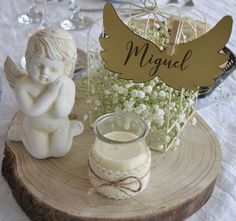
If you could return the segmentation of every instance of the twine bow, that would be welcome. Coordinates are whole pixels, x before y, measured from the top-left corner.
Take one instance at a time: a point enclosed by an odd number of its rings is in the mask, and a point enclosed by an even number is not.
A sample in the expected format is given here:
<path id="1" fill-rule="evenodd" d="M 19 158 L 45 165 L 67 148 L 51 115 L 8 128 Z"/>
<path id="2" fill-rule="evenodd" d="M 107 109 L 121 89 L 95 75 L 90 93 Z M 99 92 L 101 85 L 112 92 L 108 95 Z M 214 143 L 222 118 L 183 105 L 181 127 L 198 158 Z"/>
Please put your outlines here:
<path id="1" fill-rule="evenodd" d="M 150 207 L 153 205 L 147 205 L 141 201 L 135 198 L 127 192 L 129 191 L 135 193 L 136 193 L 142 190 L 142 184 L 141 179 L 145 178 L 149 173 L 149 169 L 146 174 L 140 178 L 139 178 L 135 176 L 128 176 L 124 178 L 114 181 L 109 181 L 102 178 L 95 173 L 92 168 L 88 159 L 88 166 L 91 173 L 97 178 L 102 181 L 103 181 L 103 183 L 95 187 L 91 187 L 88 192 L 88 194 L 92 194 L 99 191 L 99 189 L 106 186 L 110 186 L 115 188 L 117 189 L 135 201 L 143 206 Z M 129 185 L 134 183 L 138 183 L 138 187 L 136 188 L 130 188 Z M 125 182 L 131 179 L 133 179 L 133 181 L 127 182 Z"/>
<path id="2" fill-rule="evenodd" d="M 121 191 L 126 194 L 127 194 L 127 190 L 131 192 L 136 193 L 140 191 L 141 191 L 142 187 L 142 183 L 140 179 L 138 177 L 134 176 L 128 176 L 124 178 L 114 181 L 108 181 L 102 178 L 95 173 L 91 167 L 91 166 L 88 160 L 88 164 L 90 171 L 94 176 L 100 180 L 104 181 L 105 182 L 101 184 L 96 187 L 94 187 L 90 188 L 89 192 L 90 194 L 95 192 L 100 188 L 106 186 L 110 186 L 120 190 Z M 129 185 L 134 183 L 138 183 L 138 187 L 136 188 L 130 188 Z M 125 182 L 131 179 L 135 179 L 133 181 L 127 182 Z"/>

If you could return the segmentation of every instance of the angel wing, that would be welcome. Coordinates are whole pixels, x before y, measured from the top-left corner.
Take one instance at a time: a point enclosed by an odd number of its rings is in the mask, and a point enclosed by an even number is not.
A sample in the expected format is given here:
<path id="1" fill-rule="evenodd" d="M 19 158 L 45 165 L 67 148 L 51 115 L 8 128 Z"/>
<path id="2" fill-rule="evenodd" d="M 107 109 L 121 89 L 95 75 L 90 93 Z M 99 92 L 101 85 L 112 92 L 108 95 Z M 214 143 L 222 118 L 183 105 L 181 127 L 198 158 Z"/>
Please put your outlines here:
<path id="1" fill-rule="evenodd" d="M 116 13 L 115 10 L 111 4 L 107 3 L 104 8 L 103 15 L 104 30 L 105 34 L 100 37 L 100 43 L 104 51 L 101 52 L 101 56 L 105 63 L 105 68 L 111 71 L 118 73 L 120 78 L 133 80 L 135 82 L 142 82 L 149 81 L 158 75 L 162 81 L 172 88 L 180 90 L 182 88 L 196 90 L 198 86 L 211 86 L 223 71 L 223 70 L 218 67 L 228 60 L 228 55 L 218 53 L 226 44 L 230 36 L 232 28 L 232 18 L 229 16 L 225 16 L 215 27 L 205 34 L 198 38 L 188 43 L 177 45 L 173 56 L 166 55 L 166 48 L 162 51 L 152 42 L 141 37 L 133 32 L 124 24 Z"/>
<path id="2" fill-rule="evenodd" d="M 13 60 L 8 56 L 5 61 L 4 66 L 4 71 L 9 84 L 12 89 L 15 89 L 16 82 L 21 78 L 26 75 L 28 74 L 21 68 L 16 64 L 15 64 Z"/>

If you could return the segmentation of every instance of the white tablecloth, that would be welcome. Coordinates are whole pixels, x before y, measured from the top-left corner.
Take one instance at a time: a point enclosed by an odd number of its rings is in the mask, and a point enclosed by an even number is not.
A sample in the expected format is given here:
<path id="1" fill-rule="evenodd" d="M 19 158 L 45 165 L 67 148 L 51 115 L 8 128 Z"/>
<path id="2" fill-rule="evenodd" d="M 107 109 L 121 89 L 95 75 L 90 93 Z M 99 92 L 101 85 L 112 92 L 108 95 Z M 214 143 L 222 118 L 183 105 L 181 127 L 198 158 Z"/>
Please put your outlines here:
<path id="1" fill-rule="evenodd" d="M 198 112 L 210 126 L 216 134 L 220 142 L 223 156 L 221 170 L 213 195 L 202 209 L 187 220 L 192 221 L 232 221 L 236 220 L 236 91 L 236 73 L 234 72 L 223 84 L 220 89 L 218 89 L 210 96 L 200 101 L 199 102 Z M 0 72 L 2 80 L 3 92 L 2 102 L 0 104 L 0 168 L 2 162 L 4 147 L 4 138 L 9 122 L 16 111 L 17 107 L 13 92 L 9 87 L 3 74 L 3 64 L 7 55 L 10 55 L 15 61 L 19 61 L 24 51 L 27 40 L 27 36 L 30 32 L 28 26 L 17 24 L 16 19 L 16 14 L 22 12 L 23 8 L 22 1 L 14 0 L 8 1 L 0 0 L 1 9 L 0 16 Z M 194 0 L 196 6 L 202 10 L 206 15 L 209 23 L 214 24 L 225 15 L 229 14 L 233 16 L 235 21 L 233 32 L 228 46 L 236 53 L 236 0 Z M 29 220 L 15 201 L 12 195 L 9 187 L 5 180 L 0 175 L 0 221 L 25 221 Z M 57 22 L 68 14 L 66 7 L 49 5 L 49 22 Z M 71 32 L 79 48 L 86 50 L 87 31 Z M 101 0 L 81 0 L 81 8 L 95 8 L 102 7 L 105 2 Z M 100 13 L 86 13 L 94 19 L 100 16 Z M 166 0 L 158 1 L 160 5 L 166 2 Z"/>

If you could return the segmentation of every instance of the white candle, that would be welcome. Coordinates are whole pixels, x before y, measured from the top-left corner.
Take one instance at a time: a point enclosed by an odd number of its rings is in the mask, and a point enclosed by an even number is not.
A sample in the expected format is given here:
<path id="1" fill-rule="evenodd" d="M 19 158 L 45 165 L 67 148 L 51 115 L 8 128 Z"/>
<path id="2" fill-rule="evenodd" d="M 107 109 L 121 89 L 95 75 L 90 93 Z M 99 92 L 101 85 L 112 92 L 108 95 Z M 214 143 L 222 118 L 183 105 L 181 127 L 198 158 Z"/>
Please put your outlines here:
<path id="1" fill-rule="evenodd" d="M 112 144 L 101 141 L 103 140 L 96 139 L 92 152 L 93 157 L 95 161 L 105 167 L 111 170 L 116 171 L 125 171 L 135 169 L 147 160 L 148 154 L 148 148 L 145 143 L 145 141 L 133 142 L 126 142 L 128 141 L 132 141 L 138 138 L 138 136 L 132 133 L 125 131 L 114 131 L 103 135 L 105 137 L 113 141 L 119 141 L 127 143 L 120 143 Z"/>
<path id="2" fill-rule="evenodd" d="M 145 139 L 148 131 L 147 125 L 141 120 L 133 116 L 134 117 L 121 113 L 111 113 L 101 117 L 94 123 L 94 130 L 96 137 L 94 145 L 89 155 L 89 177 L 92 185 L 96 191 L 110 198 L 121 199 L 129 198 L 130 196 L 134 196 L 143 191 L 147 186 L 149 179 L 151 159 L 151 154 L 149 148 L 147 147 Z"/>

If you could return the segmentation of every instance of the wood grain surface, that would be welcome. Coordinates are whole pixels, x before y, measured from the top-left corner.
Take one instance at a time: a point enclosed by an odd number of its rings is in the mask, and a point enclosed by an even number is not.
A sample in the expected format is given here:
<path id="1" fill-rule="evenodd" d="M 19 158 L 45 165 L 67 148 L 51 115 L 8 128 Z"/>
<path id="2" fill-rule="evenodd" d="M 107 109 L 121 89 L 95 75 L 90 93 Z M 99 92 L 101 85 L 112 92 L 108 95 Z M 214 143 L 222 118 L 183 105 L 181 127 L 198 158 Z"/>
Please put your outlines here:
<path id="1" fill-rule="evenodd" d="M 115 200 L 109 199 L 97 193 L 88 196 L 88 191 L 91 186 L 88 177 L 88 168 L 87 164 L 88 156 L 88 152 L 92 146 L 95 137 L 91 129 L 86 122 L 84 134 L 74 139 L 71 151 L 65 157 L 56 159 L 36 160 L 29 155 L 21 142 L 13 142 L 6 139 L 5 152 L 5 156 L 3 162 L 2 173 L 8 182 L 14 196 L 18 203 L 26 213 L 32 220 L 43 221 L 74 221 L 87 220 L 91 221 L 98 220 L 111 221 L 120 220 L 138 220 L 172 221 L 183 220 L 201 208 L 211 195 L 214 188 L 216 178 L 219 172 L 221 163 L 221 154 L 218 141 L 212 131 L 200 117 L 196 114 L 197 122 L 197 126 L 192 126 L 188 125 L 184 130 L 182 140 L 182 145 L 175 151 L 170 151 L 166 153 L 152 152 L 152 161 L 150 181 L 146 190 L 135 198 L 142 201 L 146 206 L 142 205 L 131 199 L 123 200 Z M 74 112 L 81 120 L 83 115 L 88 109 L 84 99 L 77 103 Z M 18 113 L 12 123 L 20 121 L 21 117 Z"/>

